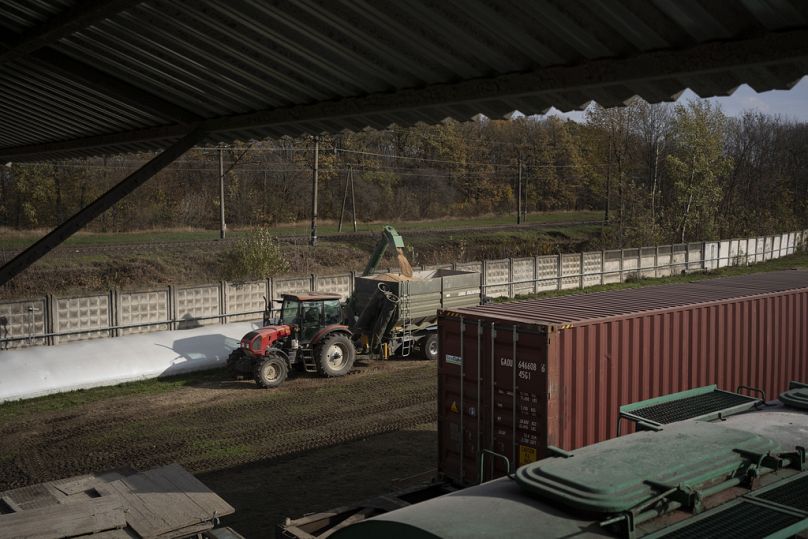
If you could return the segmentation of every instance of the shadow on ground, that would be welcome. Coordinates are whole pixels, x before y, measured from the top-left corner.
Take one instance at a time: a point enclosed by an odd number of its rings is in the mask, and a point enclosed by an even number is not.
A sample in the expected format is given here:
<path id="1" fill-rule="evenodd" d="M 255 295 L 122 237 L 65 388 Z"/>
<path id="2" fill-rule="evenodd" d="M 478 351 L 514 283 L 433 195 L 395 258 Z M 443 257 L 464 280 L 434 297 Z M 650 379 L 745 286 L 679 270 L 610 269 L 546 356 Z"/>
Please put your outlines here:
<path id="1" fill-rule="evenodd" d="M 236 508 L 236 513 L 223 519 L 223 524 L 232 527 L 246 537 L 275 537 L 275 526 L 288 516 L 296 518 L 308 513 L 324 511 L 338 506 L 347 505 L 394 490 L 393 481 L 435 469 L 437 456 L 436 424 L 427 424 L 412 429 L 382 434 L 351 442 L 304 452 L 289 456 L 197 475 L 202 482 Z"/>

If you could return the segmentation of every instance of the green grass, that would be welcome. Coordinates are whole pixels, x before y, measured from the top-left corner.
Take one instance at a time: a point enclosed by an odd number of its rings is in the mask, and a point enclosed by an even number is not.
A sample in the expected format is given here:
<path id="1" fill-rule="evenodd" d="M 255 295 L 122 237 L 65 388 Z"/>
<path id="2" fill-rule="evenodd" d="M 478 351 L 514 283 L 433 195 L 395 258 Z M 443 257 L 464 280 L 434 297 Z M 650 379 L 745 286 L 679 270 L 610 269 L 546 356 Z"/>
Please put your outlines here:
<path id="1" fill-rule="evenodd" d="M 588 287 L 581 289 L 573 289 L 550 291 L 526 295 L 520 295 L 515 298 L 497 298 L 494 302 L 503 303 L 511 301 L 592 293 L 613 290 L 617 290 L 667 284 L 687 283 L 710 279 L 798 268 L 808 269 L 808 252 L 803 252 L 769 261 L 748 266 L 734 266 L 706 272 L 692 273 L 660 278 L 649 278 L 633 279 L 623 283 L 618 283 Z"/>
<path id="2" fill-rule="evenodd" d="M 8 402 L 0 404 L 0 422 L 24 415 L 57 410 L 63 410 L 111 398 L 126 396 L 146 396 L 166 393 L 182 387 L 195 385 L 201 383 L 222 380 L 225 375 L 222 369 L 213 370 L 170 377 L 152 379 L 109 386 L 49 395 L 31 399 Z"/>
<path id="3" fill-rule="evenodd" d="M 191 446 L 194 454 L 199 458 L 214 460 L 226 460 L 230 459 L 235 460 L 254 454 L 256 449 L 246 444 L 233 442 L 228 440 L 210 439 L 197 439 L 192 441 Z"/>
<path id="4" fill-rule="evenodd" d="M 67 239 L 65 245 L 93 245 L 162 242 L 179 242 L 218 239 L 219 230 L 155 230 L 119 233 L 80 232 Z M 376 232 L 385 224 L 391 224 L 402 231 L 413 230 L 437 230 L 441 229 L 515 224 L 515 214 L 508 214 L 471 218 L 449 218 L 419 221 L 392 221 L 384 223 L 358 223 L 358 230 Z M 526 224 L 547 223 L 558 223 L 572 221 L 595 221 L 602 218 L 602 211 L 556 211 L 528 214 Z M 0 249 L 23 249 L 45 235 L 45 230 L 22 230 L 4 229 L 0 241 Z M 276 235 L 309 235 L 309 223 L 297 223 L 272 227 L 271 231 Z M 338 227 L 336 222 L 324 221 L 318 225 L 318 234 L 330 234 L 337 233 Z M 248 229 L 232 229 L 227 232 L 228 238 L 235 238 L 252 232 Z M 344 223 L 343 232 L 353 232 L 352 223 Z"/>

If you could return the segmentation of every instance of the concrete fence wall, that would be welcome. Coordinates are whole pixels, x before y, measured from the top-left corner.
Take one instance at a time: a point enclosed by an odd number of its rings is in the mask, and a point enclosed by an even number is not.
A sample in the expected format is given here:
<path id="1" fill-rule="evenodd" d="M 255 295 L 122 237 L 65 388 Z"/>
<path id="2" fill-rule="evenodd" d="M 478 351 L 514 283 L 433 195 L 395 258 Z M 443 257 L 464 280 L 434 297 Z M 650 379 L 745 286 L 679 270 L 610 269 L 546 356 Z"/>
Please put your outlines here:
<path id="1" fill-rule="evenodd" d="M 197 286 L 175 286 L 133 291 L 110 290 L 102 293 L 73 297 L 46 296 L 41 298 L 0 302 L 0 350 L 40 345 L 50 345 L 73 341 L 196 327 L 206 325 L 259 319 L 263 310 L 264 298 L 279 299 L 282 294 L 314 291 L 338 293 L 345 299 L 352 293 L 355 273 L 335 275 L 269 279 L 244 283 L 228 282 Z M 630 278 L 653 278 L 756 263 L 789 255 L 808 243 L 808 230 L 771 236 L 604 251 L 468 262 L 426 267 L 422 269 L 449 268 L 480 272 L 481 292 L 486 297 L 508 297 L 552 290 L 581 288 L 624 281 Z"/>

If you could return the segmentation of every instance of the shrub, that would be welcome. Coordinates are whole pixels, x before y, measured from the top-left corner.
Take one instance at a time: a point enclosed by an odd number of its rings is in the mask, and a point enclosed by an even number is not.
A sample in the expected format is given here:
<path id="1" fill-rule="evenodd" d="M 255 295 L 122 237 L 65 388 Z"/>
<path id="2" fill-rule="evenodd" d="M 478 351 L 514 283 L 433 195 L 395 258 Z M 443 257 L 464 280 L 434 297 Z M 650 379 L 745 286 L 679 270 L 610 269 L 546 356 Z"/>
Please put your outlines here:
<path id="1" fill-rule="evenodd" d="M 239 239 L 231 250 L 227 254 L 224 272 L 224 278 L 228 280 L 261 279 L 287 272 L 290 266 L 278 241 L 267 228 L 260 227 L 254 231 Z"/>

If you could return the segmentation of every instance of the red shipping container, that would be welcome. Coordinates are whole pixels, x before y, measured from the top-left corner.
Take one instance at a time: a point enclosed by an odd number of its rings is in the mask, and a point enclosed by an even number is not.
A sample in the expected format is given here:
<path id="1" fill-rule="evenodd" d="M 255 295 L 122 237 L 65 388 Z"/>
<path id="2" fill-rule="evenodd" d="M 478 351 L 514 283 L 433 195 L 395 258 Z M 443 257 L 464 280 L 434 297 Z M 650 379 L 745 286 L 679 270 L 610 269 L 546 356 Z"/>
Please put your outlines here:
<path id="1" fill-rule="evenodd" d="M 484 481 L 505 474 L 507 459 L 512 469 L 548 455 L 548 445 L 570 450 L 616 436 L 618 406 L 713 383 L 732 391 L 742 385 L 761 389 L 771 399 L 787 388 L 789 380 L 808 380 L 808 271 L 793 270 L 703 281 L 473 307 L 439 312 L 439 473 L 458 484 L 474 484 L 480 481 L 481 460 Z"/>

